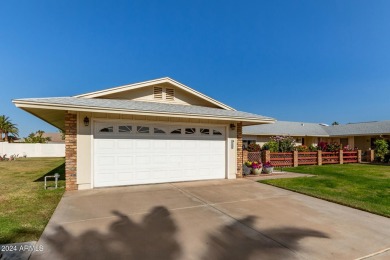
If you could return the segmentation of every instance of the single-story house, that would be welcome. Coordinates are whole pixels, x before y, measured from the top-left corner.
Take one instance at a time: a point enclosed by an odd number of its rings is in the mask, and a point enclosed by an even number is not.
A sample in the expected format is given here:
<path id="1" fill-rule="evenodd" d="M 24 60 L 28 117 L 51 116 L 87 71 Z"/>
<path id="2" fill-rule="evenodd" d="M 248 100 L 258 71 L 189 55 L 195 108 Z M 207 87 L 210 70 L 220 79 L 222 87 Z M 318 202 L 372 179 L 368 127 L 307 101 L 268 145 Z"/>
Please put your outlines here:
<path id="1" fill-rule="evenodd" d="M 250 143 L 257 143 L 261 145 L 269 141 L 271 136 L 291 136 L 295 138 L 297 145 L 316 145 L 320 142 L 336 142 L 354 149 L 356 147 L 361 150 L 368 150 L 374 148 L 374 141 L 379 138 L 390 139 L 390 121 L 379 121 L 356 123 L 351 123 L 343 125 L 329 125 L 318 123 L 295 122 L 283 121 L 278 121 L 274 124 L 246 126 L 243 129 L 243 145 L 246 146 Z"/>
<path id="2" fill-rule="evenodd" d="M 241 158 L 242 154 L 242 126 L 273 123 L 274 118 L 238 111 L 187 86 L 169 78 L 152 80 L 69 97 L 14 99 L 13 103 L 18 107 L 34 115 L 65 132 L 66 166 L 66 190 L 87 189 L 98 187 L 212 179 L 233 178 L 242 174 Z"/>

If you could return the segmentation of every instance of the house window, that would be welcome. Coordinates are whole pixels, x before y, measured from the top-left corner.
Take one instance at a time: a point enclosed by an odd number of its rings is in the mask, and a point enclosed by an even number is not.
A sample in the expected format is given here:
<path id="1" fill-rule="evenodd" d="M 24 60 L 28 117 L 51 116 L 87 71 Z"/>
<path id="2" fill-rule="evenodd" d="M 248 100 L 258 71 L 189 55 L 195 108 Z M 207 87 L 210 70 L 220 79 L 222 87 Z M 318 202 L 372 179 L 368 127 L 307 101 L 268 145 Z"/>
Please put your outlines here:
<path id="1" fill-rule="evenodd" d="M 105 133 L 108 132 L 113 132 L 113 126 L 109 126 L 111 127 L 105 127 L 99 130 L 99 132 Z"/>
<path id="2" fill-rule="evenodd" d="M 206 128 L 200 128 L 200 131 L 201 135 L 209 135 L 210 133 L 210 129 Z"/>
<path id="3" fill-rule="evenodd" d="M 159 128 L 154 127 L 156 128 L 154 128 L 154 133 L 157 134 L 164 134 L 167 133 L 163 130 Z"/>
<path id="4" fill-rule="evenodd" d="M 149 127 L 143 126 L 137 126 L 137 132 L 143 134 L 149 133 Z"/>
<path id="5" fill-rule="evenodd" d="M 119 126 L 118 130 L 120 134 L 121 133 L 131 133 L 132 131 L 132 126 L 126 125 L 122 125 L 124 126 Z"/>
<path id="6" fill-rule="evenodd" d="M 173 101 L 174 99 L 174 89 L 170 88 L 166 88 L 166 100 L 168 100 Z"/>
<path id="7" fill-rule="evenodd" d="M 185 132 L 186 136 L 188 134 L 195 134 L 196 130 L 196 128 L 185 128 Z"/>
<path id="8" fill-rule="evenodd" d="M 179 129 L 176 129 L 172 131 L 171 130 L 171 134 L 181 134 L 181 128 L 177 128 Z"/>
<path id="9" fill-rule="evenodd" d="M 163 91 L 162 87 L 154 87 L 154 99 L 162 99 L 162 95 Z"/>

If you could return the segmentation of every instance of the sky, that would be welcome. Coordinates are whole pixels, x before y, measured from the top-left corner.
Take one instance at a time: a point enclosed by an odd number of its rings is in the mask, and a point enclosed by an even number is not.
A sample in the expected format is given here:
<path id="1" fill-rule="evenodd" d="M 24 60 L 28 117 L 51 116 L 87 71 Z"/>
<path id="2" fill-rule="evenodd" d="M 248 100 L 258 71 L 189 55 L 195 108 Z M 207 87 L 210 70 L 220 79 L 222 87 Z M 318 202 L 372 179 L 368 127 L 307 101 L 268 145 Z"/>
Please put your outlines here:
<path id="1" fill-rule="evenodd" d="M 12 99 L 22 98 L 70 96 L 103 89 L 167 76 L 239 110 L 272 117 L 278 120 L 326 123 L 338 122 L 343 123 L 382 120 L 389 120 L 390 74 L 390 1 L 332 0 L 310 0 L 234 1 L 224 0 L 154 1 L 119 1 L 23 0 L 17 1 L 5 0 L 0 2 L 0 113 L 10 117 L 13 123 L 17 124 L 22 138 L 38 130 L 55 133 L 55 128 L 13 105 Z"/>

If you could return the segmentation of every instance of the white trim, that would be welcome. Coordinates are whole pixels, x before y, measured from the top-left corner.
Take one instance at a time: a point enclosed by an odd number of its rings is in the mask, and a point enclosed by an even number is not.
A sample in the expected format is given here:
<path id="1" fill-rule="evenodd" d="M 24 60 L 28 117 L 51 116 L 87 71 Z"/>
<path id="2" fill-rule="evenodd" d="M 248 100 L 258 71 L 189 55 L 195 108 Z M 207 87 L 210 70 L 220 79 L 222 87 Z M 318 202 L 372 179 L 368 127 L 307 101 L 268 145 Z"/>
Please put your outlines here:
<path id="1" fill-rule="evenodd" d="M 87 93 L 74 96 L 72 97 L 83 98 L 94 98 L 117 93 L 149 86 L 151 85 L 158 84 L 169 83 L 181 89 L 198 97 L 226 110 L 230 110 L 235 111 L 235 109 L 220 102 L 187 86 L 183 84 L 168 77 L 161 78 L 142 82 L 141 82 L 120 86 L 103 90 L 92 92 Z"/>
<path id="2" fill-rule="evenodd" d="M 91 149 L 90 154 L 90 164 L 91 173 L 90 171 L 91 177 L 90 181 L 91 189 L 94 189 L 94 157 L 95 159 L 94 152 L 94 134 L 95 122 L 92 117 L 91 119 L 90 117 L 90 128 L 91 126 L 90 133 L 90 145 Z"/>

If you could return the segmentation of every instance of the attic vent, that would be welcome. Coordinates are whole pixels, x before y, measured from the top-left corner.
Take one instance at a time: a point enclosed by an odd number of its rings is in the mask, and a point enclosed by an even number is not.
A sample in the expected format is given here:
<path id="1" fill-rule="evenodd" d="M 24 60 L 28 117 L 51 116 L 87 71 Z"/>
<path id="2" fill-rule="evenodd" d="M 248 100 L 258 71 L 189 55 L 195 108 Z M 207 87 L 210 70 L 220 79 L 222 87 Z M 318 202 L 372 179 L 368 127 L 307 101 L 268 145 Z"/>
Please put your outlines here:
<path id="1" fill-rule="evenodd" d="M 154 87 L 154 99 L 162 99 L 162 87 Z"/>
<path id="2" fill-rule="evenodd" d="M 174 89 L 168 88 L 166 88 L 166 100 L 172 100 L 173 102 L 174 98 Z"/>

